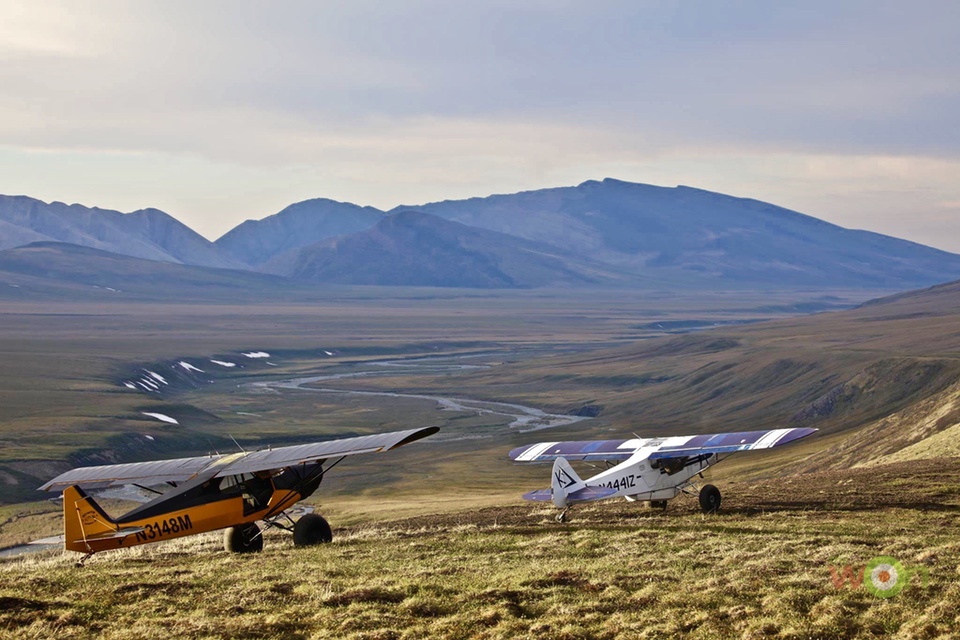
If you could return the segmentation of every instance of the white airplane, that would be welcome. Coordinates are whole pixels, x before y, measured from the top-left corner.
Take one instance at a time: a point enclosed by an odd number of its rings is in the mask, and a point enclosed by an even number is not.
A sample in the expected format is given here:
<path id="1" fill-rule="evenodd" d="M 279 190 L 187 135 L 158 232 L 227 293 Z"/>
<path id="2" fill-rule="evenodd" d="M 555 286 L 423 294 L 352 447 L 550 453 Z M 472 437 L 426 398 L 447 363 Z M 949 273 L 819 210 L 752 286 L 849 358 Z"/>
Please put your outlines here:
<path id="1" fill-rule="evenodd" d="M 556 507 L 564 510 L 556 519 L 562 523 L 571 504 L 624 496 L 629 501 L 650 501 L 652 506 L 666 507 L 667 501 L 697 486 L 696 477 L 702 478 L 702 471 L 737 452 L 766 449 L 787 444 L 817 432 L 812 428 L 788 428 L 771 430 L 654 438 L 635 438 L 627 440 L 611 440 L 544 442 L 513 449 L 508 456 L 516 462 L 546 463 L 553 462 L 552 487 L 526 493 L 523 499 L 535 501 L 552 501 Z M 713 513 L 720 507 L 721 493 L 714 485 L 707 484 L 699 489 L 699 502 L 704 513 Z M 588 462 L 606 462 L 607 469 L 583 481 L 570 465 L 569 460 Z"/>

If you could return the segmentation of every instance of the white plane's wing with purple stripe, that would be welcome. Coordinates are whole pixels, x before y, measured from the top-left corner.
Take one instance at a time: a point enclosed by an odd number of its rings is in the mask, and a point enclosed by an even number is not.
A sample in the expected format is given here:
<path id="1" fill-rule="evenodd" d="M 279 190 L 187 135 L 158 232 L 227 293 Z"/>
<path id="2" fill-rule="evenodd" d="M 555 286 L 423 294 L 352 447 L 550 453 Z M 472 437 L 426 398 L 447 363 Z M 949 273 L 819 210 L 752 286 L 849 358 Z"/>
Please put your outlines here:
<path id="1" fill-rule="evenodd" d="M 673 442 L 665 443 L 649 455 L 650 460 L 687 457 L 695 455 L 729 453 L 770 448 L 790 443 L 816 432 L 815 428 L 788 428 L 763 431 L 754 431 L 727 433 L 692 436 L 685 442 L 680 443 L 672 438 Z"/>
<path id="2" fill-rule="evenodd" d="M 552 462 L 559 457 L 574 461 L 605 460 L 628 460 L 642 445 L 644 439 L 632 439 L 630 440 L 606 440 L 584 441 L 544 442 L 513 449 L 509 454 L 510 459 L 519 462 Z"/>
<path id="3" fill-rule="evenodd" d="M 642 449 L 652 450 L 649 459 L 677 458 L 697 455 L 723 453 L 771 448 L 789 443 L 812 434 L 817 429 L 809 428 L 788 428 L 762 431 L 753 431 L 656 438 L 637 438 L 626 440 L 610 440 L 543 442 L 513 449 L 508 456 L 516 462 L 548 463 L 562 457 L 571 461 L 625 461 Z"/>

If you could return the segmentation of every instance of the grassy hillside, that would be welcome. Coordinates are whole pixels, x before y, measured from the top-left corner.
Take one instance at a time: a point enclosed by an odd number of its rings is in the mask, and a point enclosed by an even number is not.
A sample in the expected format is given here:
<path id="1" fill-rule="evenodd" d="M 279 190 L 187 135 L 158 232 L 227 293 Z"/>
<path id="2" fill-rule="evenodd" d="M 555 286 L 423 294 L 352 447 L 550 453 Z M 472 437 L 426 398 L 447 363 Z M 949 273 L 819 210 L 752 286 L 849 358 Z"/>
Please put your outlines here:
<path id="1" fill-rule="evenodd" d="M 388 298 L 354 293 L 319 304 L 281 305 L 5 305 L 0 342 L 3 498 L 10 501 L 45 472 L 48 477 L 78 454 L 148 459 L 235 436 L 246 443 L 282 443 L 281 439 L 443 424 L 442 434 L 397 452 L 344 463 L 314 498 L 336 529 L 332 545 L 294 550 L 288 534 L 269 533 L 265 553 L 252 558 L 225 554 L 216 534 L 96 556 L 81 570 L 74 555 L 55 552 L 0 562 L 0 637 L 89 637 L 608 638 L 792 638 L 949 637 L 958 627 L 960 464 L 954 440 L 960 424 L 960 285 L 948 285 L 841 312 L 664 336 L 688 322 L 738 322 L 784 313 L 812 300 L 716 295 L 699 301 L 641 296 L 578 298 L 554 294 L 484 296 L 454 292 L 439 298 L 414 289 Z M 621 501 L 576 507 L 569 524 L 556 524 L 553 509 L 519 502 L 518 494 L 548 484 L 548 467 L 514 465 L 504 458 L 509 447 L 537 440 L 754 428 L 794 424 L 819 426 L 822 432 L 791 447 L 735 457 L 706 474 L 725 493 L 722 513 L 704 517 L 692 499 L 679 498 L 664 512 Z M 482 411 L 440 411 L 434 401 L 249 387 L 246 382 L 364 371 L 376 360 L 458 354 L 487 369 L 397 371 L 395 376 L 342 378 L 326 385 L 517 402 L 561 413 L 589 408 L 600 417 L 546 431 L 519 433 L 508 416 Z M 125 376 L 152 367 L 229 358 L 245 366 L 210 374 L 213 382 L 150 395 L 123 388 Z M 56 532 L 61 518 L 51 502 L 0 508 L 0 548 Z M 903 591 L 888 600 L 840 579 L 880 556 L 891 556 L 913 573 Z M 184 419 L 176 428 L 143 418 L 141 411 L 161 411 Z M 274 366 L 239 355 L 248 350 L 270 351 Z M 164 450 L 131 447 L 153 434 Z"/>
<path id="2" fill-rule="evenodd" d="M 549 439 L 575 438 L 585 428 L 623 435 L 703 432 L 811 425 L 822 430 L 818 438 L 838 437 L 816 447 L 818 454 L 804 463 L 804 468 L 816 469 L 875 461 L 960 424 L 960 408 L 957 404 L 960 379 L 960 286 L 952 284 L 871 303 L 857 309 L 662 338 L 637 341 L 621 346 L 514 363 L 458 377 L 455 383 L 458 393 L 531 403 L 559 413 L 592 406 L 601 420 L 553 430 Z M 439 382 L 435 378 L 412 376 L 339 381 L 340 387 L 437 392 Z M 914 454 L 947 455 L 948 436 L 911 449 Z M 528 442 L 543 438 L 537 433 L 516 440 Z M 859 430 L 859 435 L 841 445 L 847 435 Z"/>
<path id="3" fill-rule="evenodd" d="M 960 624 L 956 604 L 960 597 L 956 574 L 960 559 L 955 517 L 960 509 L 960 463 L 940 460 L 924 464 L 898 465 L 869 470 L 807 474 L 773 482 L 737 485 L 728 492 L 721 515 L 702 516 L 691 500 L 675 502 L 665 513 L 620 501 L 574 509 L 572 523 L 556 525 L 552 510 L 529 505 L 496 507 L 452 514 L 364 524 L 336 530 L 333 544 L 307 549 L 294 549 L 287 533 L 268 534 L 263 554 L 244 557 L 224 553 L 215 534 L 95 556 L 81 569 L 73 565 L 77 555 L 57 553 L 0 564 L 0 637 L 209 638 L 265 637 L 424 638 L 765 638 L 948 638 Z M 847 565 L 855 577 L 867 562 L 879 556 L 892 556 L 912 575 L 897 595 L 882 599 L 842 578 Z"/>

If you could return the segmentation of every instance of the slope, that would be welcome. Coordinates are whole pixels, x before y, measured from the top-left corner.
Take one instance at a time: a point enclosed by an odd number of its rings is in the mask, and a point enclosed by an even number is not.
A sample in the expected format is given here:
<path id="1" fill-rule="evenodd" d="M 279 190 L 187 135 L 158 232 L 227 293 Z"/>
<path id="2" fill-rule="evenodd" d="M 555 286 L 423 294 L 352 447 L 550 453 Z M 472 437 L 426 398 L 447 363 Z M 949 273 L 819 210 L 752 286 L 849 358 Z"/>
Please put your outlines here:
<path id="1" fill-rule="evenodd" d="M 158 209 L 146 209 L 127 214 L 116 211 L 54 202 L 49 204 L 24 196 L 0 196 L 0 251 L 38 241 L 64 242 L 146 259 L 222 268 L 236 268 L 242 265 L 185 225 Z"/>
<path id="2" fill-rule="evenodd" d="M 318 198 L 290 205 L 278 213 L 261 220 L 248 220 L 234 228 L 216 241 L 216 245 L 237 259 L 252 267 L 257 267 L 284 253 L 294 253 L 299 249 L 331 237 L 349 234 L 370 228 L 383 217 L 384 213 L 371 207 L 363 207 L 322 198 Z"/>
<path id="3" fill-rule="evenodd" d="M 326 241 L 300 250 L 292 260 L 276 259 L 264 266 L 265 270 L 288 275 L 294 279 L 328 283 L 479 288 L 520 288 L 549 286 L 611 284 L 620 280 L 613 270 L 581 258 L 569 258 L 553 247 L 486 230 L 471 227 L 419 212 L 405 211 L 385 217 L 372 229 Z"/>
<path id="4" fill-rule="evenodd" d="M 296 287 L 282 278 L 244 271 L 191 266 L 156 260 L 147 260 L 67 243 L 39 242 L 0 252 L 0 299 L 15 300 L 85 300 L 96 298 L 115 300 L 218 300 L 253 299 L 296 291 Z"/>
<path id="5" fill-rule="evenodd" d="M 601 420 L 552 429 L 549 440 L 578 439 L 636 433 L 649 436 L 803 426 L 820 428 L 821 433 L 782 457 L 772 455 L 766 465 L 746 464 L 751 473 L 768 473 L 782 463 L 793 469 L 815 470 L 950 454 L 958 449 L 939 434 L 960 424 L 960 283 L 955 283 L 876 301 L 852 310 L 634 341 L 629 345 L 510 364 L 462 375 L 448 389 L 440 382 L 413 375 L 363 380 L 361 388 L 427 394 L 458 393 L 465 397 L 483 397 L 541 407 L 547 412 L 598 416 Z M 544 439 L 542 434 L 516 435 L 508 445 L 517 446 Z M 802 465 L 797 463 L 797 452 L 811 455 Z M 724 468 L 739 464 L 736 458 Z"/>
<path id="6" fill-rule="evenodd" d="M 960 278 L 960 256 L 879 234 L 846 229 L 775 205 L 686 187 L 667 188 L 611 180 L 589 181 L 576 186 L 427 204 L 412 208 L 462 223 L 555 245 L 571 253 L 637 269 L 651 277 L 676 272 L 696 275 L 701 282 L 740 286 L 845 286 L 908 289 Z"/>

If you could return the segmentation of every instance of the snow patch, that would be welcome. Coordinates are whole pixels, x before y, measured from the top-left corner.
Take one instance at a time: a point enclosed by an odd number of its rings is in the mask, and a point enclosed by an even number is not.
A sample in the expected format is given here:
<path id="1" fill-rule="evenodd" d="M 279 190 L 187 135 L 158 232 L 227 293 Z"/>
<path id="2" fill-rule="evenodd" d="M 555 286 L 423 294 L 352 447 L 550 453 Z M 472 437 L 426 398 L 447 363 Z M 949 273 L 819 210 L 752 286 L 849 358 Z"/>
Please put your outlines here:
<path id="1" fill-rule="evenodd" d="M 231 368 L 236 366 L 236 363 L 224 361 L 215 360 L 211 359 L 210 362 L 217 364 L 224 367 Z"/>
<path id="2" fill-rule="evenodd" d="M 204 373 L 204 371 L 196 367 L 185 361 L 179 361 L 179 365 L 184 369 L 188 371 L 193 371 L 201 373 Z"/>
<path id="3" fill-rule="evenodd" d="M 161 421 L 171 424 L 179 425 L 179 422 L 175 419 L 171 417 L 161 413 L 145 412 L 140 412 L 144 415 L 155 418 Z"/>
<path id="4" fill-rule="evenodd" d="M 330 351 L 324 350 L 324 353 L 328 356 L 334 356 L 334 353 Z"/>
<path id="5" fill-rule="evenodd" d="M 252 351 L 240 354 L 248 358 L 254 359 L 271 357 L 269 353 L 262 351 Z"/>
<path id="6" fill-rule="evenodd" d="M 126 382 L 124 382 L 124 386 L 128 388 L 136 390 L 137 389 L 136 385 L 128 381 Z"/>
<path id="7" fill-rule="evenodd" d="M 145 370 L 147 374 L 154 378 L 156 380 L 165 385 L 169 383 L 160 375 L 152 371 L 146 370 Z"/>
<path id="8" fill-rule="evenodd" d="M 155 439 L 153 436 L 145 434 L 144 437 L 144 438 L 149 440 L 151 441 L 155 441 Z"/>

